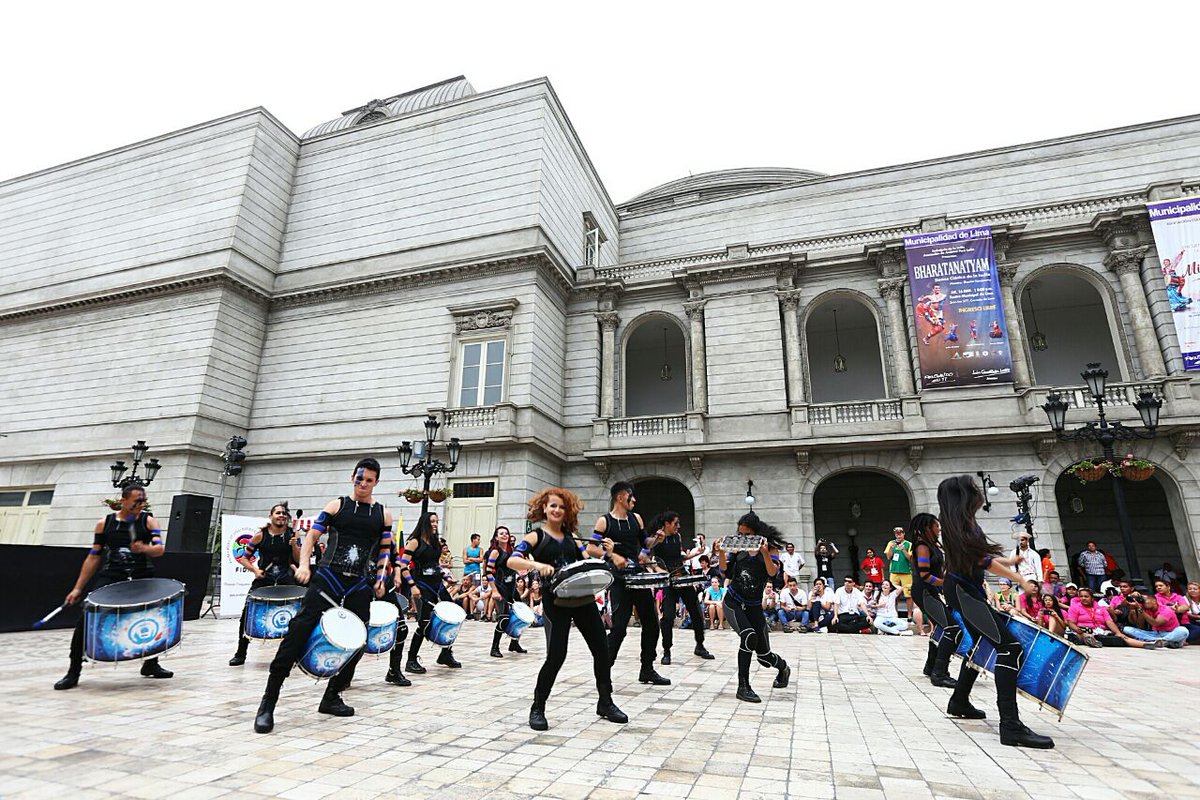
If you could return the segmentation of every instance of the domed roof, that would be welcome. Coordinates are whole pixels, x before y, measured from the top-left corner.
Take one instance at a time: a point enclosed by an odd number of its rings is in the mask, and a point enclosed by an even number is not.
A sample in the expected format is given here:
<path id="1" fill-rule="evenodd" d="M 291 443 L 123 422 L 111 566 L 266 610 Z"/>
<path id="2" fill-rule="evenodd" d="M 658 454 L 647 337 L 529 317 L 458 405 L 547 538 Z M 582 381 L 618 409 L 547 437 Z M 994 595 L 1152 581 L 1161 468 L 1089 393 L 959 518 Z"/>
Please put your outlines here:
<path id="1" fill-rule="evenodd" d="M 653 210 L 747 193 L 824 177 L 823 173 L 789 168 L 744 168 L 708 172 L 690 176 L 662 184 L 619 205 L 621 211 L 636 211 Z"/>
<path id="2" fill-rule="evenodd" d="M 360 107 L 344 112 L 340 118 L 318 125 L 303 134 L 302 139 L 307 139 L 350 128 L 356 125 L 392 117 L 436 106 L 476 94 L 475 90 L 463 75 L 384 99 L 373 100 Z"/>

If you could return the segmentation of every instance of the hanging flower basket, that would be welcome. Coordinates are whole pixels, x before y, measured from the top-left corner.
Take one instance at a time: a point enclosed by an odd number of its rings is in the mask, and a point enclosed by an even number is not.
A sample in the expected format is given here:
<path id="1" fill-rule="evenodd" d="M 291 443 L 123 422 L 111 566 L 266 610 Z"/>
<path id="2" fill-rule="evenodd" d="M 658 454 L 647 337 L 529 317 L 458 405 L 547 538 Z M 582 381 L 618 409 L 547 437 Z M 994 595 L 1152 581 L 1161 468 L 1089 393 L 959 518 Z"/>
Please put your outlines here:
<path id="1" fill-rule="evenodd" d="M 1135 458 L 1133 454 L 1127 454 L 1125 458 L 1118 464 L 1112 466 L 1111 472 L 1129 481 L 1144 481 L 1152 476 L 1156 468 L 1151 462 Z"/>
<path id="2" fill-rule="evenodd" d="M 415 504 L 421 503 L 425 496 L 422 490 L 412 488 L 401 491 L 400 495 L 405 498 L 409 502 Z"/>
<path id="3" fill-rule="evenodd" d="M 1112 470 L 1114 465 L 1107 461 L 1099 461 L 1095 462 L 1085 459 L 1069 467 L 1066 472 L 1074 476 L 1082 483 L 1094 482 L 1101 479 Z"/>
<path id="4" fill-rule="evenodd" d="M 429 493 L 429 499 L 435 503 L 442 503 L 448 498 L 453 496 L 452 490 L 448 488 L 440 488 L 436 489 L 431 489 Z"/>

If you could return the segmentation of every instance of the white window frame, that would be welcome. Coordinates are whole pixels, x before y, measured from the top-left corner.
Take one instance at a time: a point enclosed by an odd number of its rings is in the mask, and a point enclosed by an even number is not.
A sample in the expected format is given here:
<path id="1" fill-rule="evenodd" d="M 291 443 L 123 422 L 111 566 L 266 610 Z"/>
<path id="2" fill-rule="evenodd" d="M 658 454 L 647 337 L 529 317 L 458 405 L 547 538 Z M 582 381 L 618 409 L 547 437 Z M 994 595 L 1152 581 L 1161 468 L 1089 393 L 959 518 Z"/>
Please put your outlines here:
<path id="1" fill-rule="evenodd" d="M 46 504 L 30 505 L 30 497 L 32 493 L 48 491 L 55 492 L 55 486 L 36 486 L 32 487 L 0 487 L 0 493 L 23 493 L 21 505 L 0 506 L 0 543 L 15 544 L 40 544 L 44 531 L 46 520 L 53 502 Z M 28 517 L 32 513 L 38 517 L 37 523 L 33 526 L 31 534 L 20 539 L 14 538 L 11 526 L 15 527 L 14 522 L 22 517 Z M 41 509 L 36 512 L 30 512 L 29 509 Z M 6 519 L 10 515 L 14 516 L 14 520 Z"/>
<path id="2" fill-rule="evenodd" d="M 455 376 L 451 408 L 485 408 L 505 402 L 508 392 L 509 360 L 511 349 L 510 337 L 505 333 L 495 331 L 488 334 L 460 337 L 457 343 L 455 366 Z M 504 347 L 501 363 L 501 375 L 499 397 L 493 402 L 485 402 L 487 357 L 488 345 L 498 342 Z M 476 385 L 477 393 L 476 398 L 477 402 L 473 405 L 465 405 L 462 401 L 462 392 L 464 388 L 464 372 L 466 368 L 465 349 L 476 344 L 480 347 L 479 375 Z"/>
<path id="3" fill-rule="evenodd" d="M 583 212 L 584 231 L 583 252 L 583 267 L 599 267 L 601 245 L 608 240 L 592 212 Z"/>

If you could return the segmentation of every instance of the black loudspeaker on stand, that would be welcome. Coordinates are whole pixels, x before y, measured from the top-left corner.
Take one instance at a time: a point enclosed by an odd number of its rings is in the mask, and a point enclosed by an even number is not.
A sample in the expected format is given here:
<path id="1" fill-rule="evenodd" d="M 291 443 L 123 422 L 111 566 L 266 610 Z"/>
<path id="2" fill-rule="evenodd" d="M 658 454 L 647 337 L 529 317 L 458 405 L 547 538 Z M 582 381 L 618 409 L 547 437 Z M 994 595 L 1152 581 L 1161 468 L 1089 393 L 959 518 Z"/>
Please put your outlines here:
<path id="1" fill-rule="evenodd" d="M 184 494 L 175 496 L 172 501 L 166 546 L 168 552 L 188 552 L 203 553 L 208 552 L 208 537 L 212 518 L 214 499 L 209 496 Z"/>

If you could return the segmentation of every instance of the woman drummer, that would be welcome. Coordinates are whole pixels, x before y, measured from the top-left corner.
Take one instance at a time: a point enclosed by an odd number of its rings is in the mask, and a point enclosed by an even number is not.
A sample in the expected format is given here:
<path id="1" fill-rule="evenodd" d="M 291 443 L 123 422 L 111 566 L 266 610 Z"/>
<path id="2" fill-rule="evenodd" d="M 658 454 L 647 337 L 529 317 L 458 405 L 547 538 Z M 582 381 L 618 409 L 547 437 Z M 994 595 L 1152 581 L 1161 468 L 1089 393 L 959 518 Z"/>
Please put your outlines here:
<path id="1" fill-rule="evenodd" d="M 762 599 L 765 586 L 778 572 L 781 567 L 778 553 L 787 545 L 778 529 L 761 521 L 753 511 L 739 518 L 737 531 L 740 536 L 762 536 L 763 542 L 757 551 L 741 551 L 729 555 L 721 546 L 720 541 L 714 542 L 714 551 L 718 555 L 721 569 L 728 577 L 729 583 L 723 601 L 727 618 L 740 638 L 738 657 L 738 688 L 735 697 L 746 702 L 759 703 L 761 699 L 750 686 L 749 671 L 752 653 L 762 666 L 778 670 L 773 684 L 774 688 L 785 688 L 789 682 L 791 671 L 787 663 L 771 650 L 767 632 L 767 622 L 762 607 Z"/>
<path id="2" fill-rule="evenodd" d="M 995 677 L 1001 744 L 1047 749 L 1055 746 L 1052 738 L 1035 733 L 1020 722 L 1016 698 L 1017 677 L 1024 659 L 1023 647 L 1007 627 L 1010 618 L 989 606 L 984 585 L 985 570 L 1007 579 L 1029 590 L 1032 583 L 1012 569 L 1018 557 L 1002 558 L 1003 549 L 988 539 L 976 521 L 976 514 L 985 502 L 983 493 L 970 474 L 944 479 L 938 487 L 938 497 L 942 539 L 946 559 L 945 594 L 950 607 L 959 612 L 968 631 L 977 641 L 987 637 L 996 650 Z M 969 696 L 976 672 L 969 670 L 961 673 L 947 708 L 947 713 L 961 718 L 982 719 L 986 714 L 970 705 Z"/>
<path id="3" fill-rule="evenodd" d="M 597 604 L 589 600 L 581 605 L 568 607 L 558 604 L 553 591 L 545 591 L 543 599 L 548 641 L 546 657 L 538 676 L 529 717 L 530 728 L 541 731 L 549 729 L 544 707 L 565 659 L 571 622 L 577 627 L 592 653 L 595 679 L 599 697 L 596 714 L 614 723 L 627 723 L 629 718 L 613 703 L 609 658 L 605 631 Z M 542 525 L 523 537 L 507 561 L 508 568 L 519 571 L 534 570 L 545 579 L 551 577 L 557 569 L 583 559 L 578 544 L 572 536 L 578 528 L 578 515 L 584 506 L 575 494 L 563 488 L 549 488 L 541 491 L 529 501 L 528 520 Z M 610 538 L 595 538 L 584 546 L 589 558 L 607 558 L 612 554 L 613 542 Z"/>
<path id="4" fill-rule="evenodd" d="M 961 623 L 946 606 L 942 594 L 944 587 L 944 566 L 945 558 L 940 541 L 940 524 L 934 515 L 925 512 L 916 514 L 911 520 L 908 533 L 909 539 L 914 542 L 917 578 L 912 585 L 912 599 L 928 619 L 945 620 L 940 641 L 929 640 L 927 657 L 923 671 L 934 686 L 954 689 L 959 683 L 949 675 L 949 661 L 961 641 L 963 634 Z M 965 659 L 960 668 L 960 680 L 966 679 L 968 672 L 972 681 L 975 674 Z M 936 604 L 933 611 L 928 610 Z"/>
<path id="5" fill-rule="evenodd" d="M 236 561 L 255 576 L 247 593 L 264 586 L 281 585 L 297 585 L 294 576 L 298 561 L 298 552 L 290 529 L 291 515 L 286 501 L 273 505 L 270 511 L 268 523 L 257 532 L 244 547 L 244 554 Z M 249 604 L 244 602 L 239 631 L 238 646 L 235 655 L 229 662 L 229 666 L 240 666 L 245 663 L 249 641 L 245 631 Z M 257 567 L 253 559 L 257 555 Z"/>
<path id="6" fill-rule="evenodd" d="M 498 596 L 495 600 L 496 614 L 496 622 L 490 655 L 497 658 L 503 658 L 500 648 L 501 637 L 506 631 L 515 597 L 517 574 L 508 564 L 513 548 L 512 537 L 508 528 L 504 526 L 497 526 L 485 554 L 486 579 Z M 521 647 L 517 638 L 513 638 L 509 645 L 509 652 L 526 653 L 525 649 Z"/>
<path id="7" fill-rule="evenodd" d="M 427 671 L 417 660 L 420 648 L 425 639 L 435 605 L 439 602 L 453 602 L 444 584 L 440 562 L 443 547 L 438 534 L 439 517 L 435 512 L 426 512 L 419 519 L 405 546 L 405 551 L 400 560 L 402 580 L 410 585 L 413 602 L 418 604 L 417 626 L 409 648 L 405 668 L 409 673 L 423 674 Z M 461 668 L 462 664 L 455 659 L 451 647 L 444 647 L 436 663 L 452 668 Z"/>

